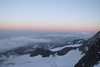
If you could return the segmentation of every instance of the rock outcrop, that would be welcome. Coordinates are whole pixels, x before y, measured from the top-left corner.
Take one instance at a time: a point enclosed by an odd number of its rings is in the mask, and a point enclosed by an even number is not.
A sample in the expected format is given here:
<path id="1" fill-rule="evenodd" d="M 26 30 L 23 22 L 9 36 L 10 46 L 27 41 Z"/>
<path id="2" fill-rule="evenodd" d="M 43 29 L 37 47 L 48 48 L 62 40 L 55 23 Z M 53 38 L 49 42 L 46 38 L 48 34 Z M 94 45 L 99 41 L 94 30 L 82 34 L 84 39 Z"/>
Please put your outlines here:
<path id="1" fill-rule="evenodd" d="M 56 54 L 60 56 L 62 56 L 66 54 L 71 50 L 74 50 L 78 48 L 79 47 L 66 47 L 62 49 L 57 51 L 52 51 L 48 49 L 38 48 L 37 48 L 33 51 L 31 52 L 30 57 L 33 57 L 38 55 L 42 55 L 42 57 L 49 57 L 51 55 L 55 56 L 54 55 Z"/>
<path id="2" fill-rule="evenodd" d="M 77 67 L 92 67 L 100 61 L 100 31 L 98 32 L 92 37 L 85 42 L 84 43 L 83 45 L 79 47 L 79 50 L 83 52 L 82 53 L 86 54 L 79 60 L 79 62 L 74 66 Z"/>

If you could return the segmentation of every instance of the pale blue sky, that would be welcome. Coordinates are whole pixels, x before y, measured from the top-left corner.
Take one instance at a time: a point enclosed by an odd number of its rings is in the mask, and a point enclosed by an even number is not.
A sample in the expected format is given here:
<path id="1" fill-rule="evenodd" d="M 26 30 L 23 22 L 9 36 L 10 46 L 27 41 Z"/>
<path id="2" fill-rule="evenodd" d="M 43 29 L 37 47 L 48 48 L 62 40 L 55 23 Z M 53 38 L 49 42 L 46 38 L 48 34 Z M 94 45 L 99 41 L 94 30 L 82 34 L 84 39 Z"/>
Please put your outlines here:
<path id="1" fill-rule="evenodd" d="M 97 27 L 99 31 L 100 27 L 100 0 L 0 0 L 0 25 L 4 26 L 5 28 L 8 24 L 8 26 L 11 26 L 15 24 L 16 25 L 23 25 L 27 24 L 32 26 L 32 25 L 36 24 L 38 28 L 40 26 L 42 27 L 47 25 L 48 27 L 50 24 L 50 28 L 53 24 L 54 28 L 55 26 L 58 27 L 62 27 L 66 28 L 66 26 L 68 26 L 72 27 L 74 25 L 75 27 L 79 26 L 80 28 L 81 24 L 84 28 L 87 24 L 87 28 L 89 25 L 91 29 L 92 27 L 97 29 Z"/>

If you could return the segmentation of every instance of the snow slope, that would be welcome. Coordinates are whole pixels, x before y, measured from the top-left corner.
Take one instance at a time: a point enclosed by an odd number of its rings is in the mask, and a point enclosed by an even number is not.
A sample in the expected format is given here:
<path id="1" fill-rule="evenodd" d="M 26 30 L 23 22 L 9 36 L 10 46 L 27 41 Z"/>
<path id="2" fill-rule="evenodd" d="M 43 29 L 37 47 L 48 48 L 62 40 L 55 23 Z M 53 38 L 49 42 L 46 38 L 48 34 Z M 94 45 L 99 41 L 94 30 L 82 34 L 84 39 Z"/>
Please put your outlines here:
<path id="1" fill-rule="evenodd" d="M 5 61 L 1 63 L 0 62 L 0 67 L 74 67 L 74 66 L 83 56 L 79 50 L 77 48 L 76 50 L 72 50 L 67 53 L 66 55 L 60 56 L 57 55 L 53 56 L 52 55 L 49 57 L 43 57 L 40 55 L 34 57 L 30 57 L 29 54 L 25 55 L 17 56 L 10 56 L 10 57 L 5 60 L 7 61 Z M 61 47 L 57 48 L 51 49 L 51 51 L 57 51 L 63 49 L 65 47 L 76 47 L 81 45 L 82 44 L 78 44 L 74 45 L 70 45 L 66 46 L 59 48 Z M 93 67 L 100 67 L 100 64 L 96 65 Z"/>
<path id="2" fill-rule="evenodd" d="M 75 44 L 71 45 L 67 45 L 63 47 L 58 47 L 54 49 L 49 49 L 52 51 L 58 51 L 66 47 L 78 47 L 82 45 L 83 44 Z"/>
<path id="3" fill-rule="evenodd" d="M 58 55 L 47 57 L 42 57 L 39 55 L 35 57 L 29 57 L 29 55 L 24 55 L 17 57 L 10 56 L 8 59 L 8 61 L 4 62 L 0 67 L 32 67 L 30 66 L 37 67 L 74 67 L 74 66 L 82 56 L 80 52 L 77 50 L 73 50 L 69 52 L 65 55 L 63 56 L 56 56 Z"/>
<path id="4" fill-rule="evenodd" d="M 98 64 L 93 67 L 100 67 L 100 61 L 99 64 Z"/>

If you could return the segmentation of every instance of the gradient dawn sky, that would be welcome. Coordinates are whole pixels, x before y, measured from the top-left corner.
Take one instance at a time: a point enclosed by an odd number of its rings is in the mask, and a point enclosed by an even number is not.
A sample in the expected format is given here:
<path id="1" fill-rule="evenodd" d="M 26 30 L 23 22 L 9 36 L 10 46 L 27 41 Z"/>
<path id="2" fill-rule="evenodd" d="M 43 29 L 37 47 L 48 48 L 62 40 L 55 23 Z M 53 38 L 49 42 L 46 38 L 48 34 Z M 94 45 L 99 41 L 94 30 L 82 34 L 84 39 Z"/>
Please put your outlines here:
<path id="1" fill-rule="evenodd" d="M 100 30 L 100 0 L 0 0 L 0 29 L 3 30 L 39 30 L 62 31 L 96 31 Z"/>

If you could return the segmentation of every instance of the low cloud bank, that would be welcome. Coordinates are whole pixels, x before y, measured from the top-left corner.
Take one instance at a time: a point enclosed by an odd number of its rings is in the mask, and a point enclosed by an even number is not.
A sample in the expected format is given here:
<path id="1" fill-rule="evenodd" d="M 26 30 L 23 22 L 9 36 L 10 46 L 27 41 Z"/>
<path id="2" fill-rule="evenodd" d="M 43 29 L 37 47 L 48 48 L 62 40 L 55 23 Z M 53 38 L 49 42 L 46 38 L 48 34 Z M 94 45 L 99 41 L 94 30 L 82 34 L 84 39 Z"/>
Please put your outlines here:
<path id="1" fill-rule="evenodd" d="M 14 37 L 16 38 L 6 39 L 0 40 L 0 52 L 12 49 L 23 46 L 28 45 L 31 43 L 42 43 L 51 42 L 51 40 L 49 39 L 38 38 L 34 38 L 22 37 Z"/>

